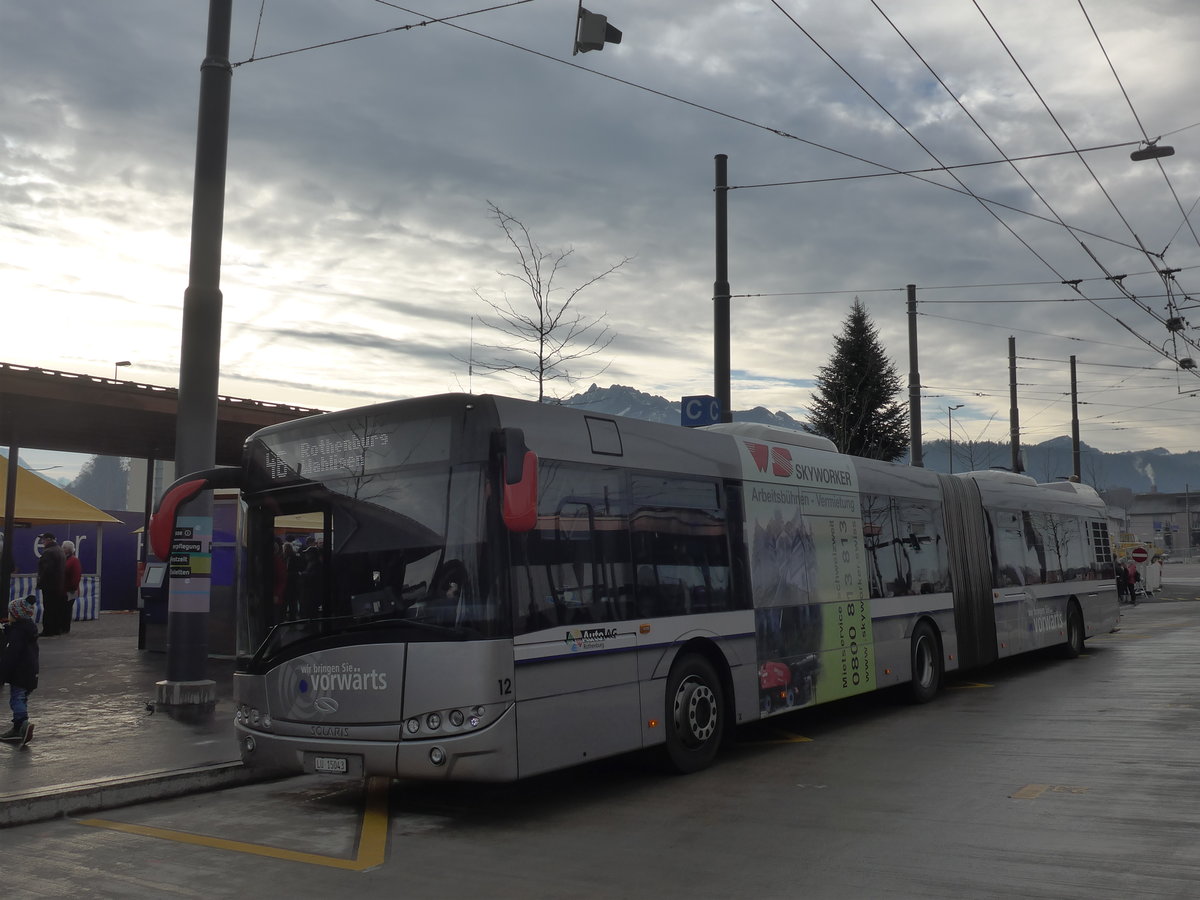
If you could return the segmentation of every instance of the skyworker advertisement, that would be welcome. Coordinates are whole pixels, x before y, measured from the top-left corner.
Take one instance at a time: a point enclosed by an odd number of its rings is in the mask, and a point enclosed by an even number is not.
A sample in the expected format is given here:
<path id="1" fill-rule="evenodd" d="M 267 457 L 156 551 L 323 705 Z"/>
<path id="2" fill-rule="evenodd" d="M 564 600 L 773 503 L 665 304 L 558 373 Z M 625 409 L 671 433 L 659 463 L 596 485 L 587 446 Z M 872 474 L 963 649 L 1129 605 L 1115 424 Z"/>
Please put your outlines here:
<path id="1" fill-rule="evenodd" d="M 824 702 L 875 689 L 875 666 L 869 594 L 856 471 L 850 458 L 825 451 L 763 441 L 739 439 L 745 498 L 746 535 L 749 548 L 762 714 Z"/>

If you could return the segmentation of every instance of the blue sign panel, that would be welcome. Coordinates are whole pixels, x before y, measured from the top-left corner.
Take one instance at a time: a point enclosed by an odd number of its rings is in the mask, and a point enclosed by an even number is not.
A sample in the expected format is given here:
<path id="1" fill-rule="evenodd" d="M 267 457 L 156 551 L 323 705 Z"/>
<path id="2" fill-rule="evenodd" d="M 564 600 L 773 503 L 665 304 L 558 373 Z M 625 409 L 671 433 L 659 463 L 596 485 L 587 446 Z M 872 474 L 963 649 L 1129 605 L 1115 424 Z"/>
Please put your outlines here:
<path id="1" fill-rule="evenodd" d="M 686 427 L 694 427 L 711 425 L 720 423 L 720 410 L 719 405 L 715 397 L 707 395 L 683 397 L 681 403 L 681 424 Z"/>

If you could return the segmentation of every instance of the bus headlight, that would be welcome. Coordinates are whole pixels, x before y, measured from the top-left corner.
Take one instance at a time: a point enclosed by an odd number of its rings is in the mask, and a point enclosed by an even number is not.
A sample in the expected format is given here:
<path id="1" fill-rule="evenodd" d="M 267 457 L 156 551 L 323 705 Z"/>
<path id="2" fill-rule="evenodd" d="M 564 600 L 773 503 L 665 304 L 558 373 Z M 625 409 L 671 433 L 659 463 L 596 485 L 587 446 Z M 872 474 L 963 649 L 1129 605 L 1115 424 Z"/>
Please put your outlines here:
<path id="1" fill-rule="evenodd" d="M 409 734 L 416 735 L 420 728 L 420 721 L 416 718 L 409 718 L 406 723 L 406 729 Z"/>
<path id="2" fill-rule="evenodd" d="M 426 718 L 426 727 L 432 731 L 435 731 L 439 729 L 441 725 L 441 716 L 437 713 L 430 713 Z"/>
<path id="3" fill-rule="evenodd" d="M 448 717 L 451 725 L 456 728 L 462 726 L 464 722 L 464 715 L 461 710 L 455 709 L 450 712 Z"/>
<path id="4" fill-rule="evenodd" d="M 443 748 L 435 746 L 429 750 L 429 758 L 432 764 L 436 766 L 440 766 L 444 764 L 446 760 L 446 754 Z"/>

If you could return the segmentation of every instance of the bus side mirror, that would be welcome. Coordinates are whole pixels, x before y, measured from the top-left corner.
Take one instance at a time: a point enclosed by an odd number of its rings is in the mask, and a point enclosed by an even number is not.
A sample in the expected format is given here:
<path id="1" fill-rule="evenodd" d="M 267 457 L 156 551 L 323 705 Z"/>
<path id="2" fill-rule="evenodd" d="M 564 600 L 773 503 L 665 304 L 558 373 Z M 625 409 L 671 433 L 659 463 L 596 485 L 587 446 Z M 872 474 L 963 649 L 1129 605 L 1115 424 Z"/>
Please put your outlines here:
<path id="1" fill-rule="evenodd" d="M 519 428 L 504 428 L 499 435 L 499 451 L 502 455 L 503 470 L 502 487 L 502 517 L 507 528 L 514 532 L 529 532 L 535 527 L 537 518 L 537 456 L 526 446 L 523 430 Z"/>
<path id="2" fill-rule="evenodd" d="M 520 479 L 515 483 L 509 483 L 507 476 L 503 488 L 502 516 L 505 524 L 510 531 L 521 533 L 533 530 L 537 521 L 537 456 L 531 451 L 526 450 L 523 456 Z M 506 459 L 506 469 L 511 466 Z"/>

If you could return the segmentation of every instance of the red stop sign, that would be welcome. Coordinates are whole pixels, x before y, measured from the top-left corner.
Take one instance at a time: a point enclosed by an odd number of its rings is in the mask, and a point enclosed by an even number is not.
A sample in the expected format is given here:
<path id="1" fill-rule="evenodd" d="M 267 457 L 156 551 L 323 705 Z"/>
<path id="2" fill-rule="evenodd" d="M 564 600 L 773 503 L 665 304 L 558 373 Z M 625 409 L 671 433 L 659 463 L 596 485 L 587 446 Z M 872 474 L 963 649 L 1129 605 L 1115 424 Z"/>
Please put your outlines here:
<path id="1" fill-rule="evenodd" d="M 1147 549 L 1143 547 L 1136 547 L 1131 552 L 1131 558 L 1135 564 L 1142 564 L 1148 561 L 1149 557 L 1149 553 Z"/>

